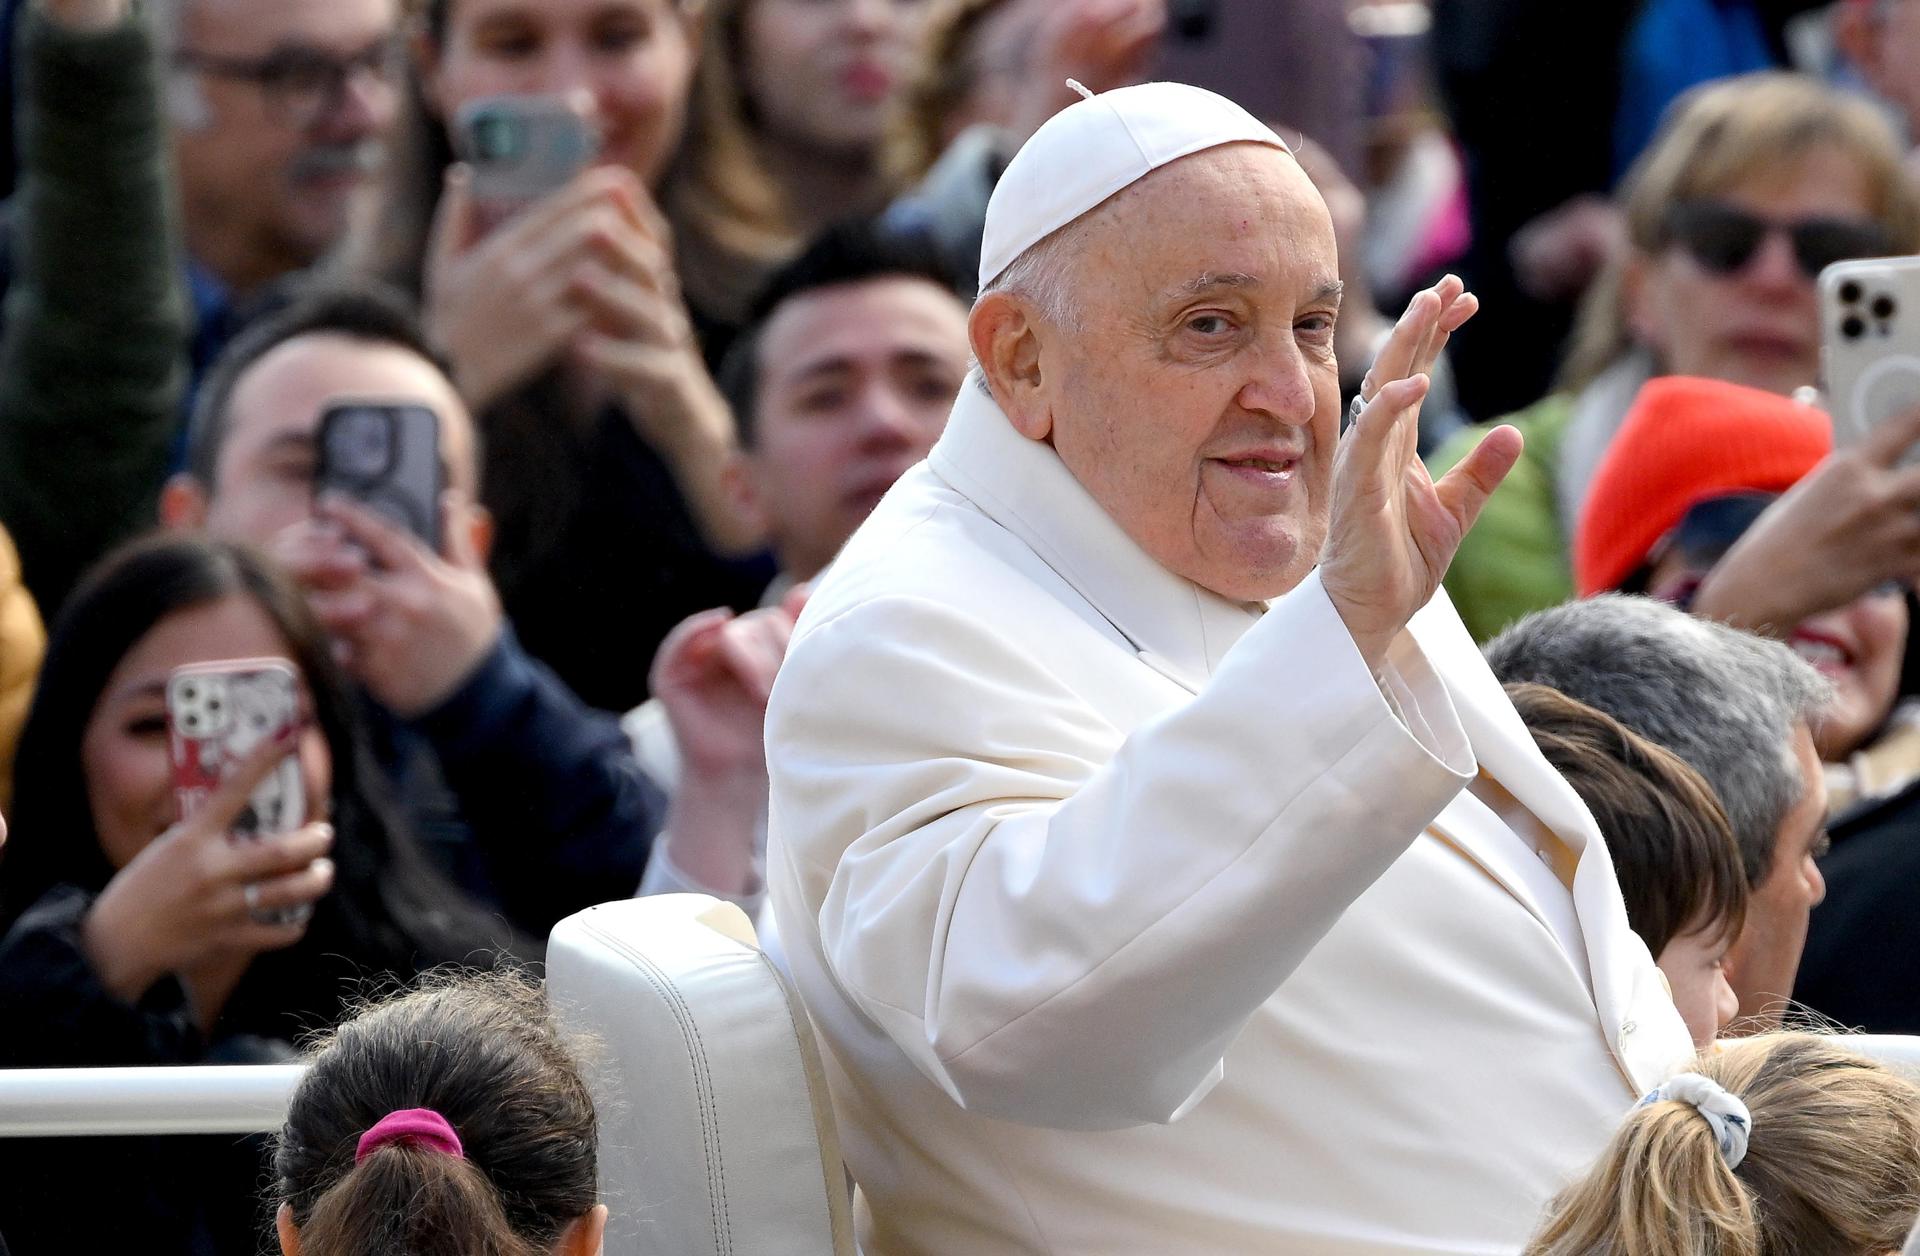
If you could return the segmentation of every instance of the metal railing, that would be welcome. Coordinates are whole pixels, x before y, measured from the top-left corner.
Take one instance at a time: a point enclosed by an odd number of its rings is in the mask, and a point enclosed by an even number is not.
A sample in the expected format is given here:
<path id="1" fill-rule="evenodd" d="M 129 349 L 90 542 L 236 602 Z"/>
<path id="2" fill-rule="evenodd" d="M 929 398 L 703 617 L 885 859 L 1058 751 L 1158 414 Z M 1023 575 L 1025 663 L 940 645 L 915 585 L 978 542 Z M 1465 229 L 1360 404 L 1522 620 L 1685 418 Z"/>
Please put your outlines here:
<path id="1" fill-rule="evenodd" d="M 305 1070 L 304 1064 L 279 1065 L 0 1070 L 0 1137 L 103 1135 L 245 1134 L 279 1130 L 294 1089 Z"/>

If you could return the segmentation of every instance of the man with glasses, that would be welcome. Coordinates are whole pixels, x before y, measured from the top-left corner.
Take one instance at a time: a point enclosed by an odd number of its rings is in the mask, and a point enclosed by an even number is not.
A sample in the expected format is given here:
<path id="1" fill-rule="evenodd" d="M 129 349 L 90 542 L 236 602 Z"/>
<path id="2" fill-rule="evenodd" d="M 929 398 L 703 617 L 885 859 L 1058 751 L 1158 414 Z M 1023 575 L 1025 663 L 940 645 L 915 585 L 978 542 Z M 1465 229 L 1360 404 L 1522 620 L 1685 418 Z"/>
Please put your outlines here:
<path id="1" fill-rule="evenodd" d="M 66 0 L 33 7 L 21 24 L 21 93 L 14 110 L 23 156 L 20 187 L 0 236 L 0 281 L 13 288 L 0 382 L 0 518 L 18 540 L 28 585 L 50 612 L 93 557 L 146 524 L 183 424 L 182 394 L 281 277 L 316 262 L 344 233 L 352 204 L 375 176 L 399 93 L 398 0 L 152 0 L 133 16 L 124 0 Z M 169 212 L 169 154 L 181 213 Z"/>

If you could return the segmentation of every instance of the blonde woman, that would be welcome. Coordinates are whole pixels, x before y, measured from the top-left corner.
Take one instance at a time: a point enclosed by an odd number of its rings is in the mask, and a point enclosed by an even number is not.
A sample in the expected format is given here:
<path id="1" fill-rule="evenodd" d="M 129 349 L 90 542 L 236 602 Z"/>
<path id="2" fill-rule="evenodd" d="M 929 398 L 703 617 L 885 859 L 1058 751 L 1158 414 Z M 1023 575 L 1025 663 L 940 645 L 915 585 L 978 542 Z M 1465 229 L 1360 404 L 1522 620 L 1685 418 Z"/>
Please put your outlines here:
<path id="1" fill-rule="evenodd" d="M 1619 197 L 1628 245 L 1589 291 L 1562 376 L 1562 390 L 1509 419 L 1526 436 L 1526 452 L 1462 546 L 1445 583 L 1468 628 L 1483 641 L 1525 614 L 1572 598 L 1571 539 L 1590 481 L 1640 387 L 1652 375 L 1695 375 L 1785 394 L 1815 381 L 1820 356 L 1815 279 L 1824 265 L 1847 258 L 1920 251 L 1920 203 L 1905 175 L 1900 145 L 1876 108 L 1803 76 L 1770 71 L 1708 84 L 1677 101 L 1654 143 L 1630 171 Z M 1484 433 L 1476 428 L 1449 441 L 1430 460 L 1436 474 L 1463 458 Z"/>
<path id="2" fill-rule="evenodd" d="M 1898 1252 L 1920 1206 L 1920 1087 L 1847 1048 L 1844 1039 L 1810 1033 L 1781 1033 L 1728 1042 L 1645 1098 L 1629 1115 L 1590 1174 L 1555 1200 L 1525 1256 L 1890 1256 Z"/>

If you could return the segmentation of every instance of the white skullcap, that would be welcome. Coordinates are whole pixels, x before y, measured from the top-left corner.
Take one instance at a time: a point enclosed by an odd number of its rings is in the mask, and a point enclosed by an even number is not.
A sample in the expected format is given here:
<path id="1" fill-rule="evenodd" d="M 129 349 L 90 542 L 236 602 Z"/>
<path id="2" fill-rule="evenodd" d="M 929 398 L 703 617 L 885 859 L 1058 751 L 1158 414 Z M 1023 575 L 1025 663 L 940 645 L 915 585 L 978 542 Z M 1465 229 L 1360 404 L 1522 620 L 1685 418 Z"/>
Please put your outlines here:
<path id="1" fill-rule="evenodd" d="M 1238 105 L 1215 93 L 1190 85 L 1160 82 L 1121 88 L 1083 99 L 1054 115 L 1021 147 L 999 180 L 987 207 L 979 276 L 981 290 L 1030 247 L 1157 168 L 1206 149 L 1237 142 L 1260 143 L 1292 152 L 1274 132 Z"/>

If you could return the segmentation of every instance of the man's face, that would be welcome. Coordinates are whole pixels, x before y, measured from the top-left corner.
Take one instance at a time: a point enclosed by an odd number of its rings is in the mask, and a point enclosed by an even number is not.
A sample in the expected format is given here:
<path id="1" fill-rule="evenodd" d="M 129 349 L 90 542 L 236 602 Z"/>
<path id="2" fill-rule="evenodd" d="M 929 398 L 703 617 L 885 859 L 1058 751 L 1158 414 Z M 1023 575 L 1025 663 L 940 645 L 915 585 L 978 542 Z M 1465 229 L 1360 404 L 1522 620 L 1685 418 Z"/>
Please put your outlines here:
<path id="1" fill-rule="evenodd" d="M 1267 146 L 1235 143 L 1163 166 L 1097 211 L 1081 231 L 1071 287 L 1079 329 L 1038 325 L 1041 400 L 1050 416 L 1052 443 L 1070 470 L 1136 543 L 1171 571 L 1229 599 L 1273 598 L 1293 588 L 1315 565 L 1326 534 L 1332 463 L 1338 436 L 1339 386 L 1332 342 L 1340 289 L 1333 229 L 1324 203 L 1291 156 Z"/>
<path id="2" fill-rule="evenodd" d="M 286 527 L 311 517 L 320 417 L 330 402 L 341 397 L 423 404 L 440 416 L 441 447 L 449 484 L 471 502 L 478 488 L 472 422 L 462 402 L 438 367 L 405 349 L 326 333 L 295 337 L 266 354 L 240 379 L 229 404 L 230 428 L 218 457 L 203 519 L 207 531 L 217 537 L 266 547 Z"/>
<path id="3" fill-rule="evenodd" d="M 228 284 L 244 290 L 311 263 L 342 236 L 354 197 L 368 188 L 398 104 L 398 71 L 392 55 L 399 16 L 396 0 L 181 0 L 179 94 L 195 105 L 175 111 L 174 137 L 190 251 Z M 354 65 L 331 91 L 328 67 Z"/>
<path id="4" fill-rule="evenodd" d="M 820 289 L 792 298 L 774 311 L 760 343 L 753 447 L 742 457 L 749 507 L 761 517 L 784 570 L 808 579 L 826 564 L 904 471 L 924 458 L 941 431 L 967 369 L 966 309 L 952 293 L 925 279 L 898 276 Z"/>
<path id="5" fill-rule="evenodd" d="M 1920 143 L 1920 0 L 1892 0 L 1870 24 L 1872 50 L 1863 69 L 1874 91 L 1901 112 L 1915 141 Z"/>
<path id="6" fill-rule="evenodd" d="M 1810 912 L 1825 896 L 1825 882 L 1814 860 L 1826 845 L 1827 796 L 1824 776 L 1810 729 L 1803 723 L 1795 732 L 1794 749 L 1804 783 L 1804 794 L 1783 820 L 1777 835 L 1772 867 L 1754 890 L 1743 929 L 1728 957 L 1732 985 L 1738 995 L 1741 1018 L 1757 1018 L 1762 1025 L 1776 1025 L 1792 988 L 1805 940 Z"/>

